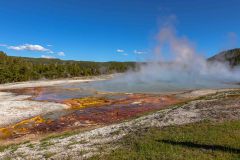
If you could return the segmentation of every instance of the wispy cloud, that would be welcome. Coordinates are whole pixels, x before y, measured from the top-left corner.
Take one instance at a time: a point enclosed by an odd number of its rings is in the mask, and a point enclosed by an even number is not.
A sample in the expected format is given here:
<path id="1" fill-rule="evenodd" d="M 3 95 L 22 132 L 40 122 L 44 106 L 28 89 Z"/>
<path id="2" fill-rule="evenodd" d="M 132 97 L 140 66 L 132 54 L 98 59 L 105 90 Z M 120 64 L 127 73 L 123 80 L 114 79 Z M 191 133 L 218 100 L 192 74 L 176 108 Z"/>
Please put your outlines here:
<path id="1" fill-rule="evenodd" d="M 17 51 L 28 51 L 43 52 L 47 54 L 54 54 L 58 56 L 65 56 L 65 53 L 61 51 L 62 52 L 55 52 L 52 50 L 41 45 L 37 44 L 29 44 L 17 45 L 13 45 L 1 44 L 0 42 L 0 47 L 5 47 L 5 48 Z M 53 56 L 43 55 L 40 57 L 45 58 L 56 58 Z M 49 47 L 53 45 L 47 44 L 49 45 L 45 45 Z"/>
<path id="2" fill-rule="evenodd" d="M 124 53 L 123 56 L 128 56 L 128 54 L 126 53 Z"/>
<path id="3" fill-rule="evenodd" d="M 52 51 L 40 45 L 34 44 L 23 44 L 25 45 L 13 46 L 8 46 L 8 49 L 16 50 L 19 51 L 24 50 L 33 51 L 44 52 L 48 52 Z"/>
<path id="4" fill-rule="evenodd" d="M 65 56 L 65 53 L 61 51 L 61 52 L 56 53 L 59 55 L 57 56 Z"/>
<path id="5" fill-rule="evenodd" d="M 51 50 L 50 49 L 47 53 L 53 54 L 55 53 Z"/>
<path id="6" fill-rule="evenodd" d="M 0 44 L 0 47 L 7 47 L 7 45 L 5 44 Z"/>
<path id="7" fill-rule="evenodd" d="M 57 57 L 45 55 L 41 55 L 41 58 L 52 59 L 56 58 Z"/>
<path id="8" fill-rule="evenodd" d="M 144 54 L 147 52 L 136 50 L 134 50 L 134 53 L 139 55 Z"/>
<path id="9" fill-rule="evenodd" d="M 116 52 L 119 53 L 123 53 L 125 51 L 122 49 L 117 49 Z"/>

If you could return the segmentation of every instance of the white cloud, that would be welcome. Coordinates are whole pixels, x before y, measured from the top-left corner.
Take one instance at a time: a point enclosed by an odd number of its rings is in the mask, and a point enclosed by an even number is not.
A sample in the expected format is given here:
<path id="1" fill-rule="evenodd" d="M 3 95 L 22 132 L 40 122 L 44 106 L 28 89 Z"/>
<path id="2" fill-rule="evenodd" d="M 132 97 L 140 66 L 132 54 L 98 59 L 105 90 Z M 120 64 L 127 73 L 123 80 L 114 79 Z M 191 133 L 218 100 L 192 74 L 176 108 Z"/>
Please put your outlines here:
<path id="1" fill-rule="evenodd" d="M 116 52 L 121 53 L 123 53 L 125 51 L 121 49 L 117 49 Z"/>
<path id="2" fill-rule="evenodd" d="M 126 53 L 124 53 L 123 56 L 128 56 L 128 54 Z"/>
<path id="3" fill-rule="evenodd" d="M 54 45 L 49 44 L 46 46 L 51 47 Z"/>
<path id="4" fill-rule="evenodd" d="M 12 46 L 5 44 L 1 44 L 0 42 L 0 47 L 6 47 L 6 48 L 18 51 L 24 51 L 22 50 L 29 51 L 44 52 L 50 54 L 54 54 L 60 56 L 65 56 L 65 53 L 61 51 L 62 52 L 57 52 L 53 51 L 50 49 L 46 48 L 41 45 L 35 44 L 28 44 L 20 45 Z M 40 57 L 45 58 L 54 58 L 56 57 L 52 56 L 43 55 Z M 46 45 L 49 46 L 53 46 L 51 45 Z"/>
<path id="5" fill-rule="evenodd" d="M 55 57 L 46 55 L 41 55 L 41 58 L 52 59 L 56 58 Z"/>
<path id="6" fill-rule="evenodd" d="M 5 44 L 0 44 L 1 47 L 7 47 L 7 45 Z"/>
<path id="7" fill-rule="evenodd" d="M 54 52 L 51 50 L 50 49 L 47 53 L 53 54 Z"/>
<path id="8" fill-rule="evenodd" d="M 63 52 L 58 52 L 58 54 L 57 52 L 58 56 L 65 56 L 65 53 Z"/>
<path id="9" fill-rule="evenodd" d="M 52 51 L 40 45 L 26 44 L 23 45 L 15 46 L 8 46 L 8 49 L 10 49 L 19 51 L 23 50 L 34 51 L 45 52 L 50 51 L 48 52 Z"/>
<path id="10" fill-rule="evenodd" d="M 147 53 L 143 51 L 134 50 L 134 53 L 139 55 Z"/>

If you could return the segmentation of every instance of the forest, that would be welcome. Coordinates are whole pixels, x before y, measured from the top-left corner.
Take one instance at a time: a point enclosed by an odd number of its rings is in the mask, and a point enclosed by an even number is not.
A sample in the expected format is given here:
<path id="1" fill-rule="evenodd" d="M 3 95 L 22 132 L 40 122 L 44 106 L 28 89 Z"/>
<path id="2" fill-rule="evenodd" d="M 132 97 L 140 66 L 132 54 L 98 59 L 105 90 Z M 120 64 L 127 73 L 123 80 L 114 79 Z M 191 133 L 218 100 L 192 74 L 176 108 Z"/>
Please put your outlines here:
<path id="1" fill-rule="evenodd" d="M 18 82 L 31 80 L 48 79 L 67 78 L 87 76 L 94 76 L 104 74 L 120 73 L 135 68 L 135 62 L 101 62 L 79 61 L 73 61 L 56 59 L 36 58 L 17 57 L 9 56 L 5 52 L 0 51 L 0 83 Z"/>

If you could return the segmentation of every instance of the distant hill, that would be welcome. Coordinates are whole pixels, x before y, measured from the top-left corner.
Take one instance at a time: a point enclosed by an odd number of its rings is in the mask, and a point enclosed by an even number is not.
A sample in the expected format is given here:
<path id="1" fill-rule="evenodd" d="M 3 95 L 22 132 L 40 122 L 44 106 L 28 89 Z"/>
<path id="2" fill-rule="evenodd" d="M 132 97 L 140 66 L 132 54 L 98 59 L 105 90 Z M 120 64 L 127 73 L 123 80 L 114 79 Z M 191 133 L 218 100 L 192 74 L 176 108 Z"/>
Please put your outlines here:
<path id="1" fill-rule="evenodd" d="M 239 66 L 240 64 L 240 48 L 235 48 L 237 49 L 233 49 L 221 52 L 218 54 L 214 56 L 209 58 L 208 60 L 211 61 L 217 61 L 227 63 L 232 67 Z"/>

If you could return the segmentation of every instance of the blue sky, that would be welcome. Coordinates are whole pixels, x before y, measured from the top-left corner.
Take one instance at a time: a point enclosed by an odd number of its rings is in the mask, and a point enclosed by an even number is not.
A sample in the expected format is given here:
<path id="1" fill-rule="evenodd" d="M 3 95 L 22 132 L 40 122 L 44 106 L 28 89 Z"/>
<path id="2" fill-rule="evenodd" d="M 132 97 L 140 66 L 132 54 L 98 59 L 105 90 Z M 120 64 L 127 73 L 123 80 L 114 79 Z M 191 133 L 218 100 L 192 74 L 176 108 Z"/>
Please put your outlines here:
<path id="1" fill-rule="evenodd" d="M 10 55 L 18 56 L 37 57 L 54 57 L 63 59 L 82 60 L 105 61 L 137 61 L 142 60 L 152 54 L 152 51 L 156 42 L 156 35 L 162 23 L 171 15 L 175 15 L 177 21 L 175 25 L 178 35 L 187 37 L 196 47 L 197 51 L 208 57 L 219 51 L 239 46 L 238 36 L 240 35 L 240 12 L 239 8 L 240 4 L 240 0 L 161 0 L 41 0 L 37 1 L 29 0 L 0 0 L 0 15 L 1 19 L 0 32 L 0 49 L 6 52 Z"/>

